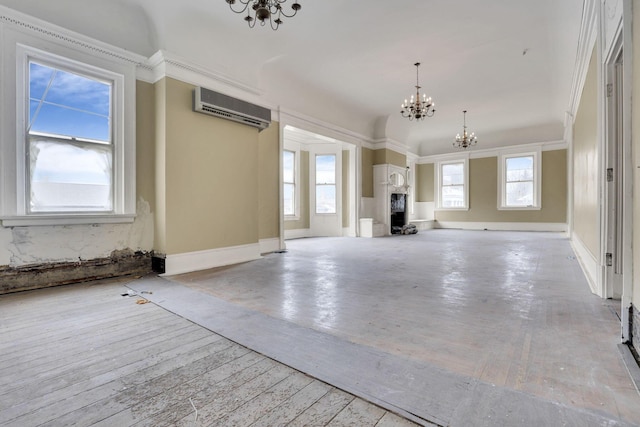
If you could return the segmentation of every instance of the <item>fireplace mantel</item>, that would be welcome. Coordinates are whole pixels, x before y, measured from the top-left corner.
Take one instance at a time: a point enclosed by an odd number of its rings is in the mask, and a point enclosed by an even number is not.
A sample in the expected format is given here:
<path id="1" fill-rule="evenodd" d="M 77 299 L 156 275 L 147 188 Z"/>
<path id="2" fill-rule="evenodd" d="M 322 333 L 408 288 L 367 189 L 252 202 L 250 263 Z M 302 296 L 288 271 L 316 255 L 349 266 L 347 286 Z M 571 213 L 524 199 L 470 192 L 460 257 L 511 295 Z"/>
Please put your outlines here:
<path id="1" fill-rule="evenodd" d="M 407 168 L 389 164 L 373 165 L 374 171 L 373 177 L 374 181 L 374 205 L 375 221 L 384 225 L 386 235 L 391 235 L 391 194 L 402 194 L 406 195 L 405 206 L 408 206 L 408 187 Z M 409 213 L 405 212 L 405 219 Z"/>

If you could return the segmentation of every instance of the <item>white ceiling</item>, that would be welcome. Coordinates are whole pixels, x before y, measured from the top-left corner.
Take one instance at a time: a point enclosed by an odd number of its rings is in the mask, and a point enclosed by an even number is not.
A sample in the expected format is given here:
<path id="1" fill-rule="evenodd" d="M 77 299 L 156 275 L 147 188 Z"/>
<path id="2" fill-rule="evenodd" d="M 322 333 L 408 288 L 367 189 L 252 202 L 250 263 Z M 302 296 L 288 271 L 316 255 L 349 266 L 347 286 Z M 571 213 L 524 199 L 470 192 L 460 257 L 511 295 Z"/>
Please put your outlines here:
<path id="1" fill-rule="evenodd" d="M 479 136 L 478 148 L 562 139 L 564 116 L 569 107 L 582 13 L 583 0 L 369 0 L 298 0 L 303 7 L 296 17 L 287 19 L 277 32 L 265 27 L 249 29 L 241 16 L 231 12 L 225 0 L 0 0 L 0 4 L 148 57 L 162 49 L 257 89 L 268 104 L 277 105 L 351 130 L 373 139 L 390 138 L 409 146 L 414 153 L 424 155 L 448 152 L 455 134 L 462 131 L 462 110 L 467 109 L 467 126 Z M 401 102 L 415 91 L 415 62 L 420 62 L 420 84 L 436 103 L 436 115 L 421 122 L 410 122 L 399 115 Z"/>

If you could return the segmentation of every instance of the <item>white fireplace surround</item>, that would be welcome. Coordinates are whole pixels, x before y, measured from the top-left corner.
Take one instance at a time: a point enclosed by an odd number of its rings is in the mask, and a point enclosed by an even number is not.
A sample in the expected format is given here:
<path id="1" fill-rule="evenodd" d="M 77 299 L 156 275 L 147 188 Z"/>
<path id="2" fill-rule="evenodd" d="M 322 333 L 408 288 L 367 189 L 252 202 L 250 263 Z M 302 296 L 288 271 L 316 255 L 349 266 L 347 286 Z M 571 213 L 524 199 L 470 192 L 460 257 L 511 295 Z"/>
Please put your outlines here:
<path id="1" fill-rule="evenodd" d="M 407 210 L 406 214 L 408 219 L 408 205 L 414 201 L 409 200 L 407 168 L 389 164 L 373 165 L 374 173 L 373 172 L 374 187 L 374 222 L 383 225 L 384 231 L 384 235 L 391 235 L 391 194 L 397 193 L 408 195 L 405 204 Z"/>

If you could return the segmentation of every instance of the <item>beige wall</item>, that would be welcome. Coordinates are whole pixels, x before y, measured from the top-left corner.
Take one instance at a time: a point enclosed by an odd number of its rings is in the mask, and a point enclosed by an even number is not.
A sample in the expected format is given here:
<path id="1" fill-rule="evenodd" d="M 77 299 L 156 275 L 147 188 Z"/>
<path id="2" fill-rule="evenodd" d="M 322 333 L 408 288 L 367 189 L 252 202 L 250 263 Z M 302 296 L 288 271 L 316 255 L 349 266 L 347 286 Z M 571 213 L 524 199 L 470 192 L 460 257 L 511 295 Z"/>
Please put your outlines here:
<path id="1" fill-rule="evenodd" d="M 156 147 L 165 152 L 156 158 L 164 162 L 160 167 L 156 166 L 156 173 L 164 184 L 164 203 L 156 203 L 164 208 L 166 219 L 158 231 L 164 241 L 163 253 L 174 254 L 257 243 L 259 239 L 259 167 L 258 130 L 252 127 L 192 111 L 192 93 L 194 86 L 169 78 L 158 83 L 165 86 L 164 99 L 159 102 L 166 110 L 163 125 L 164 141 L 159 141 Z M 157 135 L 158 141 L 163 135 Z"/>
<path id="2" fill-rule="evenodd" d="M 350 223 L 350 214 L 349 191 L 349 186 L 350 182 L 349 177 L 349 166 L 350 154 L 348 150 L 343 150 L 342 153 L 342 227 L 344 228 L 349 227 Z"/>
<path id="3" fill-rule="evenodd" d="M 434 164 L 419 164 L 415 166 L 417 171 L 416 176 L 416 202 L 434 202 L 435 198 L 434 197 Z"/>
<path id="4" fill-rule="evenodd" d="M 285 230 L 308 229 L 310 226 L 309 208 L 310 204 L 309 191 L 309 151 L 300 151 L 300 216 L 300 220 L 287 220 L 284 224 Z"/>
<path id="5" fill-rule="evenodd" d="M 401 167 L 406 167 L 407 163 L 405 154 L 401 154 L 395 151 L 387 149 L 379 149 L 374 151 L 373 165 L 384 164 L 390 164 Z"/>
<path id="6" fill-rule="evenodd" d="M 166 111 L 166 93 L 167 83 L 166 79 L 162 79 L 154 85 L 155 115 L 155 151 L 154 155 L 155 161 L 155 201 L 154 236 L 154 250 L 162 254 L 167 254 L 167 239 L 166 230 L 167 226 L 166 211 Z"/>
<path id="7" fill-rule="evenodd" d="M 361 164 L 361 176 L 362 178 L 361 187 L 362 185 L 361 192 L 362 197 L 374 197 L 373 184 L 373 174 L 374 154 L 374 150 L 362 147 Z"/>
<path id="8" fill-rule="evenodd" d="M 577 114 L 574 122 L 573 137 L 574 199 L 573 225 L 574 233 L 584 244 L 595 258 L 599 260 L 599 256 L 598 187 L 597 183 L 598 173 L 598 163 L 597 88 L 597 55 L 594 47 Z"/>
<path id="9" fill-rule="evenodd" d="M 260 239 L 279 238 L 279 214 L 280 210 L 279 203 L 279 170 L 280 162 L 279 139 L 279 123 L 274 121 L 268 128 L 259 133 L 258 144 L 259 154 L 259 222 L 258 226 Z"/>
<path id="10" fill-rule="evenodd" d="M 530 222 L 553 223 L 566 223 L 567 190 L 566 163 L 566 150 L 542 151 L 542 187 L 541 200 L 542 208 L 538 210 L 498 210 L 498 158 L 494 157 L 471 159 L 469 163 L 469 211 L 436 211 L 435 218 L 439 221 L 481 222 Z"/>
<path id="11" fill-rule="evenodd" d="M 138 199 L 142 198 L 148 202 L 153 213 L 155 209 L 155 130 L 155 89 L 153 84 L 137 81 L 136 88 L 136 194 Z"/>

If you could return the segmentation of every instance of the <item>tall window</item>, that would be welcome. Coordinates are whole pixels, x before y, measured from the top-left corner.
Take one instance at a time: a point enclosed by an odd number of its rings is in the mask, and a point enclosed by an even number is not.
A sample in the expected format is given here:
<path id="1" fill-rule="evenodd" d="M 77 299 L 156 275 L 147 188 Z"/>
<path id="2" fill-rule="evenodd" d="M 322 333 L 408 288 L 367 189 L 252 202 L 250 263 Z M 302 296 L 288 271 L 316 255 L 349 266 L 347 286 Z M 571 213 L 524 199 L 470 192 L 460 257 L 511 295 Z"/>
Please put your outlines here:
<path id="1" fill-rule="evenodd" d="M 295 179 L 296 175 L 295 164 L 295 152 L 284 150 L 283 153 L 283 181 L 284 185 L 283 192 L 284 208 L 283 206 L 285 216 L 291 216 L 295 215 L 295 208 L 296 204 L 295 191 L 296 184 Z"/>
<path id="2" fill-rule="evenodd" d="M 135 109 L 136 95 L 135 63 L 125 60 L 107 59 L 36 37 L 17 34 L 15 42 L 2 44 L 4 58 L 16 58 L 13 66 L 3 63 L 3 78 L 0 83 L 4 96 L 0 101 L 7 123 L 18 123 L 18 126 L 3 126 L 0 130 L 0 220 L 3 226 L 57 225 L 113 223 L 131 222 L 135 219 L 136 205 Z"/>
<path id="3" fill-rule="evenodd" d="M 336 155 L 322 154 L 324 155 L 316 155 L 316 175 L 315 179 L 316 185 L 316 213 L 321 214 L 334 214 L 337 212 L 336 187 Z"/>
<path id="4" fill-rule="evenodd" d="M 113 208 L 113 185 L 112 96 L 113 82 L 83 75 L 53 66 L 41 61 L 30 60 L 28 66 L 28 118 L 25 131 L 27 139 L 28 211 L 33 213 L 86 212 L 111 212 Z"/>
<path id="5" fill-rule="evenodd" d="M 505 159 L 505 172 L 506 176 L 505 183 L 505 206 L 516 206 L 520 207 L 533 205 L 534 187 L 533 174 L 533 156 L 526 156 L 522 157 L 513 157 Z"/>
<path id="6" fill-rule="evenodd" d="M 540 209 L 540 165 L 538 152 L 509 155 L 502 155 L 500 158 L 499 170 L 500 182 L 500 196 L 499 205 L 500 209 Z"/>
<path id="7" fill-rule="evenodd" d="M 440 209 L 468 209 L 468 196 L 467 159 L 461 160 L 439 162 L 437 172 L 437 184 L 438 196 L 437 207 Z"/>

